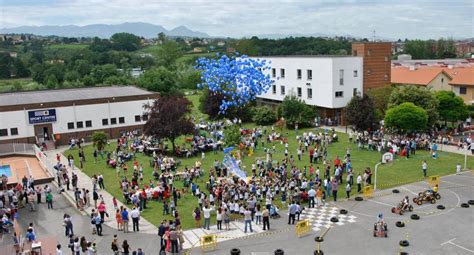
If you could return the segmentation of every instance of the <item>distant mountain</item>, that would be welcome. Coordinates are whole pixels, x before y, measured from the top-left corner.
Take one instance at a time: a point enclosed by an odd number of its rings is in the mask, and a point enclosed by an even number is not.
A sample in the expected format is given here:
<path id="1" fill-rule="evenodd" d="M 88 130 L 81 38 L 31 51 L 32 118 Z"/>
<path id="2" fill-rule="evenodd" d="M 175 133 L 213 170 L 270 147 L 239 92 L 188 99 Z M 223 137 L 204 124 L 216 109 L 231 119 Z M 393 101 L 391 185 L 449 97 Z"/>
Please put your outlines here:
<path id="1" fill-rule="evenodd" d="M 157 37 L 157 34 L 162 32 L 169 36 L 198 37 L 210 37 L 208 34 L 197 31 L 193 31 L 182 25 L 171 30 L 167 30 L 163 26 L 147 23 L 137 22 L 135 23 L 125 23 L 113 25 L 99 24 L 95 24 L 83 26 L 70 25 L 62 26 L 24 26 L 0 29 L 0 33 L 17 33 L 32 34 L 46 36 L 52 35 L 70 37 L 96 37 L 107 38 L 111 37 L 114 33 L 123 32 L 133 33 L 133 34 L 147 38 Z"/>

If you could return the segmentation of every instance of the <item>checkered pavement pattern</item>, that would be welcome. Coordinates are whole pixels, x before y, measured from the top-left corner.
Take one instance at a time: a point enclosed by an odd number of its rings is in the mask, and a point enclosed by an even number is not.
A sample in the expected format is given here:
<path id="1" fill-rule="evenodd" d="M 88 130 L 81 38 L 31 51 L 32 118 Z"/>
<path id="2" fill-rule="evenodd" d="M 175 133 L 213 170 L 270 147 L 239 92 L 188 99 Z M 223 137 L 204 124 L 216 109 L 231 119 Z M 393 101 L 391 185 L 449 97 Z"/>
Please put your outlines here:
<path id="1" fill-rule="evenodd" d="M 328 228 L 331 226 L 341 226 L 346 224 L 355 223 L 357 217 L 353 215 L 343 214 L 339 214 L 339 208 L 332 206 L 320 206 L 322 207 L 309 208 L 305 208 L 305 209 L 300 216 L 300 220 L 308 219 L 310 221 L 311 227 L 313 231 L 317 232 L 324 228 Z M 337 217 L 339 221 L 335 223 L 329 220 L 333 217 Z"/>

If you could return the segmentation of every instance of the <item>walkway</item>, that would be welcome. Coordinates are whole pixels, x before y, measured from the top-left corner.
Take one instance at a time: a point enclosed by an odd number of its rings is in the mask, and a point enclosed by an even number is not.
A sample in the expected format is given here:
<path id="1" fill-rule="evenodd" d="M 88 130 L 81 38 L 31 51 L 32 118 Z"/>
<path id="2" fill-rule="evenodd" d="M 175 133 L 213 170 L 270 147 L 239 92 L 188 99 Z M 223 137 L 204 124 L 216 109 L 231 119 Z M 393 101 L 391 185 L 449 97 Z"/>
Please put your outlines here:
<path id="1" fill-rule="evenodd" d="M 460 149 L 456 146 L 450 145 L 446 145 L 438 144 L 438 147 L 440 151 L 441 151 L 458 154 L 465 155 L 473 157 L 474 155 L 468 150 L 466 151 L 462 149 Z M 322 126 L 319 128 L 331 130 L 333 127 L 335 131 L 338 132 L 342 133 L 346 133 L 346 127 L 344 126 Z M 350 127 L 348 127 L 347 129 L 347 133 L 351 131 Z"/>
<path id="2" fill-rule="evenodd" d="M 56 154 L 59 153 L 61 154 L 61 163 L 67 166 L 68 164 L 68 159 L 62 154 L 65 150 L 63 147 L 62 149 L 50 150 L 43 153 L 44 155 L 40 160 L 44 163 L 48 171 L 56 177 L 55 169 L 50 166 L 56 164 Z M 103 197 L 108 209 L 107 211 L 110 217 L 106 218 L 104 224 L 112 228 L 113 229 L 117 229 L 117 225 L 115 219 L 115 214 L 112 201 L 113 196 L 105 190 L 99 190 L 98 193 Z M 77 174 L 78 178 L 78 187 L 81 188 L 86 187 L 92 190 L 92 179 L 87 175 L 80 169 L 74 166 L 73 171 Z M 143 233 L 153 234 L 157 234 L 157 228 L 143 217 L 141 217 L 140 222 L 140 232 Z M 74 192 L 72 190 L 68 191 L 63 192 L 63 193 L 69 201 L 75 206 Z M 89 207 L 85 209 L 85 213 L 90 216 L 93 206 L 89 206 Z M 117 200 L 119 208 L 121 206 L 127 207 L 126 205 Z M 57 184 L 56 182 L 53 183 Z"/>

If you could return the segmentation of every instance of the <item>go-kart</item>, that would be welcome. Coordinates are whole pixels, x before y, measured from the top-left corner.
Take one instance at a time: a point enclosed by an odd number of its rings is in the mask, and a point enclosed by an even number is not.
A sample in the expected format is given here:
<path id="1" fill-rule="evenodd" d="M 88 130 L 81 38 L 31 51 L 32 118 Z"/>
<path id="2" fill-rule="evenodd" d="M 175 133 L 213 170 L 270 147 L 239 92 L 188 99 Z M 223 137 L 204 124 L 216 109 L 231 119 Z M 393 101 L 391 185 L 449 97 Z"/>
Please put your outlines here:
<path id="1" fill-rule="evenodd" d="M 374 224 L 374 228 L 373 235 L 375 237 L 388 237 L 387 233 L 388 229 L 387 230 L 387 225 L 386 223 L 382 221 L 383 222 L 378 222 Z"/>
<path id="2" fill-rule="evenodd" d="M 411 212 L 413 211 L 413 207 L 412 205 L 408 205 L 403 208 L 403 203 L 401 202 L 396 206 L 398 207 L 393 207 L 391 211 L 393 212 L 391 213 L 395 213 L 398 214 L 403 215 L 403 213 L 408 211 Z"/>
<path id="3" fill-rule="evenodd" d="M 413 202 L 419 205 L 421 205 L 424 203 L 422 202 L 428 201 L 432 204 L 436 204 L 436 199 L 438 199 L 442 197 L 438 194 L 440 193 L 435 193 L 431 191 L 426 191 L 424 192 L 420 192 L 418 195 L 418 197 L 414 197 L 413 200 Z"/>

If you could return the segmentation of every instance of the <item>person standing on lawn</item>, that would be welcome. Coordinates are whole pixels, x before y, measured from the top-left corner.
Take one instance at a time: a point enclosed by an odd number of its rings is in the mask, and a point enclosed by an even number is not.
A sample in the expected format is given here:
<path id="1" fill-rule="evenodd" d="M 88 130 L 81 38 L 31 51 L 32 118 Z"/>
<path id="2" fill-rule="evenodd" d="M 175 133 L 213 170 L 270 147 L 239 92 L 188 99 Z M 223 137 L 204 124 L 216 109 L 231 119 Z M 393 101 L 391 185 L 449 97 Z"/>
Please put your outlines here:
<path id="1" fill-rule="evenodd" d="M 426 177 L 427 175 L 427 163 L 425 159 L 422 164 L 422 166 L 423 176 Z"/>

